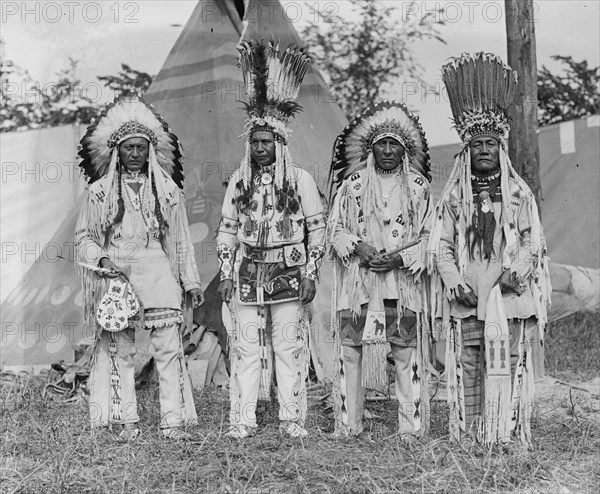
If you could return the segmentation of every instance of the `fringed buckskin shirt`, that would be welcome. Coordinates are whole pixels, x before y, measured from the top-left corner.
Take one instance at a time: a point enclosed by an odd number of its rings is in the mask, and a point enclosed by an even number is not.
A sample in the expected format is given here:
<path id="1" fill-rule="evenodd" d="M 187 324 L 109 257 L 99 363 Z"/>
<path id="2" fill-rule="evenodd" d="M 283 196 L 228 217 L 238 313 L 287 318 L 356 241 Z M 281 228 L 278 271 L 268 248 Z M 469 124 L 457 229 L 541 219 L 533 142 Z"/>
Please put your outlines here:
<path id="1" fill-rule="evenodd" d="M 149 233 L 146 226 L 149 222 L 157 222 L 154 211 L 143 211 L 135 197 L 152 192 L 146 176 L 139 174 L 142 183 L 137 192 L 128 185 L 128 175 L 124 172 L 121 184 L 125 210 L 121 225 L 115 227 L 107 247 L 104 246 L 107 229 L 100 224 L 108 185 L 107 177 L 102 177 L 87 187 L 75 232 L 77 261 L 97 265 L 101 258 L 107 256 L 118 265 L 130 270 L 129 279 L 144 308 L 168 308 L 182 310 L 182 293 L 195 288 L 201 288 L 193 246 L 187 225 L 187 217 L 183 193 L 172 180 L 162 177 L 156 177 L 164 182 L 161 186 L 167 191 L 167 204 L 162 208 L 167 226 L 165 231 L 164 250 L 157 232 Z M 84 293 L 86 322 L 95 322 L 95 312 L 107 286 L 106 280 L 95 273 L 83 269 L 85 288 Z"/>
<path id="2" fill-rule="evenodd" d="M 378 175 L 382 187 L 391 195 L 385 209 L 367 218 L 364 212 L 365 191 L 368 169 L 362 169 L 347 178 L 339 188 L 330 214 L 329 229 L 329 241 L 339 260 L 337 272 L 337 311 L 348 309 L 360 315 L 360 306 L 370 301 L 370 278 L 373 274 L 368 267 L 359 266 L 359 257 L 353 255 L 358 242 L 362 241 L 373 246 L 379 251 L 389 252 L 412 241 L 418 241 L 416 245 L 400 252 L 405 267 L 378 274 L 382 279 L 381 295 L 385 299 L 398 300 L 399 306 L 418 312 L 425 310 L 424 291 L 418 288 L 421 276 L 425 270 L 425 257 L 433 208 L 428 181 L 421 174 L 411 171 L 404 173 L 399 187 L 390 186 L 390 180 L 395 180 L 395 175 Z"/>

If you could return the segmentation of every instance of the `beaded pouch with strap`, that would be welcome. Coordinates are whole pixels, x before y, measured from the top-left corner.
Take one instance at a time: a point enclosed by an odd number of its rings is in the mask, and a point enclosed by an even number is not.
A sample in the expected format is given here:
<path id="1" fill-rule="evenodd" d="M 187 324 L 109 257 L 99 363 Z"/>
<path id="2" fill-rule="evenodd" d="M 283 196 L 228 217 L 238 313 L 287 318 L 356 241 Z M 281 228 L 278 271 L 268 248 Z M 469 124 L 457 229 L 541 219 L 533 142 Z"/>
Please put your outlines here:
<path id="1" fill-rule="evenodd" d="M 98 323 L 102 328 L 110 332 L 116 332 L 127 328 L 129 324 L 129 319 L 139 312 L 140 308 L 140 303 L 129 282 L 118 279 L 112 279 L 110 284 L 98 307 L 96 315 Z"/>

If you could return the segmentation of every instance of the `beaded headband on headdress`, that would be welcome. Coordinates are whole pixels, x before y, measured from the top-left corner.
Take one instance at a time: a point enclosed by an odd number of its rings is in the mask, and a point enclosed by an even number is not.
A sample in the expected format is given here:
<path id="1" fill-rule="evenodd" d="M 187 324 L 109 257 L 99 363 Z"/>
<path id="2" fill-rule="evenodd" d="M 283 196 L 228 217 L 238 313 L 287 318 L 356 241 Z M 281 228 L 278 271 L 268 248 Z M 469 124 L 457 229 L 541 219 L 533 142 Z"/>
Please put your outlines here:
<path id="1" fill-rule="evenodd" d="M 403 130 L 399 122 L 393 121 L 383 123 L 383 124 L 375 127 L 372 131 L 367 139 L 367 146 L 370 148 L 377 142 L 387 137 L 395 139 L 399 142 L 406 148 L 406 139 L 403 134 Z"/>
<path id="2" fill-rule="evenodd" d="M 514 100 L 517 84 L 517 74 L 496 55 L 480 52 L 473 55 L 469 54 L 464 54 L 442 67 L 442 72 L 444 83 L 447 89 L 455 126 L 463 143 L 467 144 L 473 139 L 483 136 L 492 136 L 499 139 L 507 139 L 510 128 L 508 111 Z"/>
<path id="3" fill-rule="evenodd" d="M 128 121 L 112 134 L 108 141 L 108 147 L 113 148 L 125 140 L 134 137 L 144 137 L 156 147 L 157 143 L 157 139 L 154 132 L 138 122 L 134 121 Z"/>
<path id="4" fill-rule="evenodd" d="M 366 166 L 367 158 L 372 149 L 374 143 L 386 137 L 391 137 L 399 141 L 403 146 L 412 168 L 431 180 L 428 148 L 428 144 L 423 130 L 416 115 L 409 112 L 404 104 L 393 101 L 383 101 L 365 110 L 346 126 L 336 140 L 330 173 L 330 181 L 338 186 L 350 175 Z"/>
<path id="5" fill-rule="evenodd" d="M 113 103 L 109 104 L 88 128 L 86 133 L 80 142 L 81 148 L 78 155 L 82 158 L 80 166 L 90 184 L 107 174 L 111 160 L 112 154 L 116 147 L 125 140 L 132 137 L 142 137 L 148 140 L 154 147 L 158 164 L 163 168 L 179 187 L 183 188 L 182 150 L 179 140 L 171 131 L 165 120 L 148 104 L 137 94 L 130 92 L 117 97 Z"/>
<path id="6" fill-rule="evenodd" d="M 279 43 L 251 40 L 242 42 L 238 45 L 239 57 L 239 65 L 243 74 L 245 89 L 249 101 L 243 103 L 248 114 L 243 136 L 249 137 L 253 130 L 263 129 L 272 131 L 286 143 L 291 133 L 287 126 L 288 121 L 303 108 L 295 101 L 298 97 L 302 81 L 314 59 L 303 49 L 290 44 L 280 58 Z"/>

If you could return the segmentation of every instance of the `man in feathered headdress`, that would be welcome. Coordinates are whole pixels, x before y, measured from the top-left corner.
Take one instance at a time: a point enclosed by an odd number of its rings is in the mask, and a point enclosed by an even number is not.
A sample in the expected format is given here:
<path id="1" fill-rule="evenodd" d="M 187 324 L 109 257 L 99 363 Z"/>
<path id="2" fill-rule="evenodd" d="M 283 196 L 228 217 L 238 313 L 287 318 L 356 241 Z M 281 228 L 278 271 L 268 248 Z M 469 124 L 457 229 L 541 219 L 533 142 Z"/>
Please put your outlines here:
<path id="1" fill-rule="evenodd" d="M 388 393 L 386 341 L 390 343 L 395 365 L 395 390 L 399 405 L 399 433 L 409 435 L 426 429 L 428 420 L 427 376 L 428 364 L 428 328 L 427 305 L 424 275 L 426 247 L 433 208 L 430 194 L 428 145 L 417 117 L 409 113 L 403 104 L 385 101 L 367 109 L 349 124 L 336 141 L 330 179 L 338 186 L 328 224 L 328 238 L 335 255 L 336 265 L 333 293 L 334 332 L 337 357 L 340 363 L 334 387 L 336 427 L 336 435 L 356 436 L 363 430 L 362 419 L 365 387 Z"/>
<path id="2" fill-rule="evenodd" d="M 495 55 L 480 53 L 474 55 L 466 54 L 444 66 L 442 70 L 456 128 L 463 142 L 463 148 L 456 158 L 454 168 L 437 207 L 429 248 L 435 255 L 437 271 L 432 280 L 432 311 L 441 321 L 446 340 L 446 366 L 451 435 L 457 439 L 465 435 L 490 443 L 508 441 L 511 429 L 518 432 L 523 443 L 530 444 L 529 418 L 533 401 L 533 379 L 531 341 L 544 328 L 549 291 L 545 244 L 535 199 L 530 189 L 512 168 L 507 152 L 509 125 L 507 111 L 513 101 L 517 83 L 517 75 Z"/>
<path id="3" fill-rule="evenodd" d="M 239 45 L 240 63 L 248 96 L 246 107 L 248 114 L 245 128 L 246 152 L 239 169 L 231 176 L 225 196 L 217 239 L 221 281 L 219 291 L 224 301 L 229 304 L 234 326 L 231 337 L 230 428 L 226 436 L 241 439 L 255 434 L 257 398 L 269 398 L 274 353 L 279 405 L 280 431 L 292 437 L 302 437 L 308 435 L 304 425 L 307 408 L 305 383 L 309 361 L 308 346 L 309 314 L 307 306 L 315 296 L 318 270 L 324 253 L 325 231 L 324 213 L 318 189 L 311 175 L 293 163 L 288 148 L 290 133 L 287 122 L 300 108 L 296 101 L 302 80 L 312 60 L 304 50 L 291 46 L 280 57 L 278 44 L 252 41 Z M 266 328 L 269 314 L 272 325 Z"/>
<path id="4" fill-rule="evenodd" d="M 181 329 L 185 319 L 191 323 L 191 310 L 202 303 L 203 296 L 188 225 L 183 192 L 182 152 L 178 140 L 161 117 L 137 95 L 129 93 L 115 99 L 89 127 L 81 142 L 81 167 L 88 183 L 76 228 L 76 258 L 84 289 L 84 316 L 86 324 L 96 329 L 90 378 L 90 416 L 93 427 L 123 425 L 119 438 L 131 441 L 139 434 L 133 359 L 135 326 L 150 330 L 150 340 L 159 380 L 160 394 L 161 429 L 164 437 L 178 440 L 190 437 L 181 426 L 198 423 L 190 383 L 183 355 Z"/>

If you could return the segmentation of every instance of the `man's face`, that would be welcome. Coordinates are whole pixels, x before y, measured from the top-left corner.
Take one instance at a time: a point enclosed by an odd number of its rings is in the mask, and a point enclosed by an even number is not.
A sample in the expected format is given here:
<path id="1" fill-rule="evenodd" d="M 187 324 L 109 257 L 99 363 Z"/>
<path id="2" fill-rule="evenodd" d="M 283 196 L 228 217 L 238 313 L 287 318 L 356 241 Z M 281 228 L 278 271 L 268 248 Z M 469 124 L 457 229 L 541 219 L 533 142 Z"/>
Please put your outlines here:
<path id="1" fill-rule="evenodd" d="M 143 168 L 147 161 L 149 149 L 149 145 L 147 140 L 141 137 L 132 137 L 122 142 L 119 146 L 119 155 L 120 161 L 127 171 L 131 172 L 135 172 L 139 171 Z"/>
<path id="2" fill-rule="evenodd" d="M 250 141 L 251 153 L 252 160 L 261 167 L 271 165 L 276 160 L 275 151 L 275 140 L 272 132 L 266 131 L 257 131 L 252 134 Z"/>
<path id="3" fill-rule="evenodd" d="M 378 168 L 388 171 L 397 168 L 402 162 L 405 151 L 404 147 L 395 139 L 391 137 L 386 137 L 373 144 L 373 151 L 375 160 Z"/>
<path id="4" fill-rule="evenodd" d="M 493 175 L 499 168 L 499 150 L 500 148 L 498 140 L 492 137 L 484 136 L 472 140 L 470 144 L 471 162 L 471 172 L 475 175 L 484 176 Z"/>

